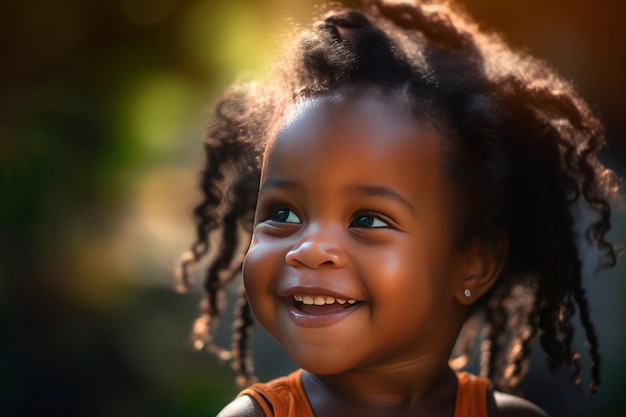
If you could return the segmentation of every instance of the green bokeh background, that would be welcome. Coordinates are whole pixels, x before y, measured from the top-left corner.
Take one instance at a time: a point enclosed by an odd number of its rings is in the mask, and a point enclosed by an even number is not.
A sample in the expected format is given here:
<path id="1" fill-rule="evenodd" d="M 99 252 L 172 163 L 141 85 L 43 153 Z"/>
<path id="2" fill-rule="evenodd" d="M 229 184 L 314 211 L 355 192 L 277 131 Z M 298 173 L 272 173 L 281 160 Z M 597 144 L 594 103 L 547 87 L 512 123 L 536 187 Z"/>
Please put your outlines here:
<path id="1" fill-rule="evenodd" d="M 202 160 L 201 143 L 209 109 L 223 87 L 242 74 L 258 75 L 293 24 L 305 24 L 314 10 L 314 1 L 262 0 L 90 0 L 7 0 L 0 8 L 0 416 L 62 415 L 69 416 L 213 416 L 236 392 L 231 371 L 205 354 L 191 349 L 188 336 L 201 297 L 199 287 L 186 294 L 174 293 L 171 270 L 194 236 L 190 212 L 199 197 L 196 184 Z M 610 147 L 601 157 L 624 177 L 626 85 L 626 3 L 618 0 L 591 2 L 556 0 L 468 0 L 463 4 L 485 27 L 501 32 L 515 47 L 524 48 L 553 64 L 566 78 L 574 80 L 583 94 L 605 119 Z M 589 265 L 589 293 L 604 355 L 605 383 L 594 402 L 567 385 L 566 375 L 548 376 L 538 352 L 525 385 L 526 394 L 555 415 L 586 416 L 626 416 L 620 380 L 626 374 L 625 345 L 626 291 L 623 266 L 594 278 Z M 255 350 L 260 378 L 274 377 L 294 367 L 268 337 L 259 331 Z M 626 242 L 624 212 L 615 214 L 613 240 Z"/>

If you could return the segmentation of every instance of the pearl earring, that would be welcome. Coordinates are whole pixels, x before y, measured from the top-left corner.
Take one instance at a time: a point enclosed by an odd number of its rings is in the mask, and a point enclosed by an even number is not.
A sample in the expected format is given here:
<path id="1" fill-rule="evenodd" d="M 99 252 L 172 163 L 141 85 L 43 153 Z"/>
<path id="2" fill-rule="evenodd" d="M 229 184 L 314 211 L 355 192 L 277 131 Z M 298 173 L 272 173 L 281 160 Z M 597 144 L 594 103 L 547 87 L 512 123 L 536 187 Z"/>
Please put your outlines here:
<path id="1" fill-rule="evenodd" d="M 467 298 L 471 297 L 471 293 L 470 289 L 465 288 L 467 289 L 464 290 L 464 294 Z"/>

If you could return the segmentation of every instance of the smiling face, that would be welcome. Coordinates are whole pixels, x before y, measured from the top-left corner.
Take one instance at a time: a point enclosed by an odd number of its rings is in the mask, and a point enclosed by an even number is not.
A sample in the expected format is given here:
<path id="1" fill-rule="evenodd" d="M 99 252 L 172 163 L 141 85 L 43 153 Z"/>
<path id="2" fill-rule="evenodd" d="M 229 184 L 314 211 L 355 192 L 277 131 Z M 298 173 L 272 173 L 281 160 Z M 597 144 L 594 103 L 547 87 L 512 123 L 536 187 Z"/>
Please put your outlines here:
<path id="1" fill-rule="evenodd" d="M 244 262 L 244 282 L 252 310 L 260 323 L 278 341 L 297 364 L 313 373 L 330 375 L 349 371 L 393 367 L 424 360 L 445 363 L 463 322 L 464 307 L 458 300 L 467 270 L 467 255 L 454 249 L 453 194 L 443 171 L 442 137 L 426 122 L 419 122 L 410 117 L 407 106 L 396 99 L 377 95 L 358 98 L 325 98 L 312 100 L 302 105 L 266 151 L 252 242 Z"/>

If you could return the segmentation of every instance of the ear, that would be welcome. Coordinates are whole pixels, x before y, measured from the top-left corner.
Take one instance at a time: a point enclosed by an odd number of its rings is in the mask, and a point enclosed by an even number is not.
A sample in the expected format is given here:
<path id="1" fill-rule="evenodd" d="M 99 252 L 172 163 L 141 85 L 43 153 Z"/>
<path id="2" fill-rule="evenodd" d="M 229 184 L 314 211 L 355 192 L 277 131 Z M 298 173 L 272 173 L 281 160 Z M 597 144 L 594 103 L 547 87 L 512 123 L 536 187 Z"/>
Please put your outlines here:
<path id="1" fill-rule="evenodd" d="M 497 242 L 488 244 L 476 238 L 466 253 L 463 272 L 455 291 L 455 297 L 458 302 L 463 305 L 469 305 L 473 303 L 490 289 L 496 281 L 502 270 L 508 251 L 508 237 L 504 232 Z"/>

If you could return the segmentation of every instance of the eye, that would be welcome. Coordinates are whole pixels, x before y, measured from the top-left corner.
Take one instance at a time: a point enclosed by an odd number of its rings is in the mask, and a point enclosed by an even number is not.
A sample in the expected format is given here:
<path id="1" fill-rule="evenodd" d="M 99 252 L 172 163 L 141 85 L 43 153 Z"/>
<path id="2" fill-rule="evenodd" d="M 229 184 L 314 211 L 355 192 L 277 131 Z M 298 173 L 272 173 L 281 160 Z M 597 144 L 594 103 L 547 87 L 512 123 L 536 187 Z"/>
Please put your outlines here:
<path id="1" fill-rule="evenodd" d="M 268 219 L 275 222 L 282 223 L 301 223 L 300 219 L 293 211 L 289 209 L 282 208 L 273 211 L 270 215 Z"/>
<path id="2" fill-rule="evenodd" d="M 388 228 L 390 227 L 388 223 L 381 219 L 377 216 L 372 214 L 359 214 L 351 221 L 350 227 L 359 228 Z"/>

